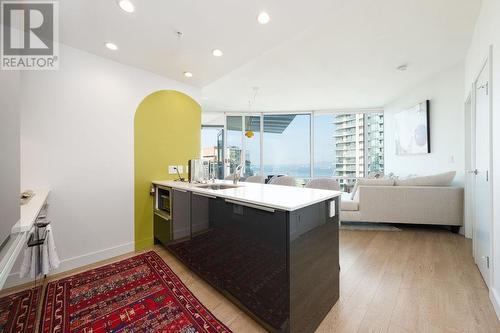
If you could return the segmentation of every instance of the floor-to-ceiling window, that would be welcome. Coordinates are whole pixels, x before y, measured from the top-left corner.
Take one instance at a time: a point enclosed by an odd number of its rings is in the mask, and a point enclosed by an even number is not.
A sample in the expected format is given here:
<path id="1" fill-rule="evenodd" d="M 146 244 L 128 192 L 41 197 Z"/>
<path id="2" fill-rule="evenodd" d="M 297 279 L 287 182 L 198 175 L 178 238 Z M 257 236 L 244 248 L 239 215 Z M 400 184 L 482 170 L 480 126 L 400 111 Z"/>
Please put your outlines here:
<path id="1" fill-rule="evenodd" d="M 383 172 L 384 137 L 383 132 L 383 113 L 362 113 L 328 114 L 321 113 L 314 116 L 314 165 L 313 172 L 314 177 L 336 177 L 341 185 L 342 190 L 348 191 L 353 187 L 356 178 L 368 176 L 370 172 Z"/>
<path id="2" fill-rule="evenodd" d="M 223 153 L 224 145 L 224 131 L 222 126 L 203 126 L 201 130 L 201 158 L 208 159 L 213 162 L 212 167 L 216 168 L 215 175 L 220 179 L 224 177 L 223 163 L 224 157 L 224 151 Z"/>
<path id="3" fill-rule="evenodd" d="M 334 124 L 335 115 L 329 114 L 319 114 L 314 116 L 314 125 L 313 129 L 314 135 L 313 139 L 314 145 L 313 168 L 313 177 L 331 177 L 335 176 L 336 159 L 335 134 L 335 122 Z"/>
<path id="4" fill-rule="evenodd" d="M 365 146 L 364 135 L 364 114 L 354 113 L 352 114 L 342 114 L 334 115 L 334 123 L 335 161 L 335 171 L 334 175 L 338 177 L 342 190 L 348 191 L 354 184 L 356 177 L 364 177 L 365 173 L 365 155 L 364 150 Z"/>
<path id="5" fill-rule="evenodd" d="M 243 163 L 242 157 L 243 149 L 243 131 L 242 116 L 226 116 L 226 148 L 225 155 L 226 161 L 225 165 L 226 169 L 226 176 L 233 174 L 237 166 Z"/>
<path id="6" fill-rule="evenodd" d="M 366 139 L 368 160 L 367 163 L 368 173 L 383 173 L 384 169 L 384 118 L 383 113 L 372 113 L 370 114 L 366 114 L 365 116 L 367 124 L 367 130 Z"/>
<path id="7" fill-rule="evenodd" d="M 311 122 L 311 116 L 307 114 L 287 115 L 263 115 L 264 130 L 263 141 L 263 166 L 264 176 L 281 175 L 287 175 L 295 177 L 299 182 L 311 178 L 311 159 L 310 148 L 311 138 L 310 134 Z"/>
<path id="8" fill-rule="evenodd" d="M 246 177 L 261 174 L 261 116 L 245 116 L 244 121 L 245 130 L 243 138 L 244 138 L 245 160 L 244 176 Z"/>
<path id="9" fill-rule="evenodd" d="M 244 177 L 259 174 L 266 176 L 279 175 L 288 175 L 297 178 L 299 184 L 304 183 L 311 177 L 334 177 L 338 179 L 343 191 L 349 191 L 353 186 L 356 178 L 370 176 L 384 171 L 384 118 L 383 113 L 364 112 L 340 113 L 311 112 L 306 114 L 266 114 L 242 116 L 238 115 L 227 115 L 226 120 L 227 137 L 226 152 L 226 175 L 232 173 L 238 164 L 244 163 L 245 167 Z"/>

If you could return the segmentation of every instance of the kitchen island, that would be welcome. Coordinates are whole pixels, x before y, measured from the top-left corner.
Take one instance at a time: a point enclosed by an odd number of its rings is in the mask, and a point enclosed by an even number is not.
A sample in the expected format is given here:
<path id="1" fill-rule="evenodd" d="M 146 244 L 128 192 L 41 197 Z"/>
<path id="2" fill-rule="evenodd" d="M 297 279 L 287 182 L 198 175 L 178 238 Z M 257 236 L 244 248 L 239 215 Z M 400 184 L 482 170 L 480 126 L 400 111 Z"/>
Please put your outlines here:
<path id="1" fill-rule="evenodd" d="M 155 212 L 154 227 L 155 239 L 161 243 L 187 266 L 221 292 L 270 331 L 277 332 L 313 332 L 338 300 L 339 294 L 339 258 L 338 225 L 340 192 L 273 185 L 240 183 L 236 186 L 229 182 L 219 182 L 215 184 L 194 184 L 172 181 L 154 181 L 155 191 Z"/>

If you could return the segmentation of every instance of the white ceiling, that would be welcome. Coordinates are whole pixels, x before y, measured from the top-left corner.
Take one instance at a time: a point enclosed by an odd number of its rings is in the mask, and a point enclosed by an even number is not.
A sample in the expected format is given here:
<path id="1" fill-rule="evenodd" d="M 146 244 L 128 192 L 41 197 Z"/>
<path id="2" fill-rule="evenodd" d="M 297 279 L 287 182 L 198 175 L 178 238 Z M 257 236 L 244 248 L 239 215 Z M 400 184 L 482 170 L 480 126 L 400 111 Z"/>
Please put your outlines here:
<path id="1" fill-rule="evenodd" d="M 463 60 L 470 40 L 480 5 L 480 0 L 271 0 L 246 1 L 224 0 L 135 0 L 136 10 L 132 15 L 119 10 L 115 0 L 69 0 L 60 2 L 61 18 L 61 39 L 63 43 L 202 88 L 204 111 L 271 111 L 372 107 L 383 106 L 419 82 Z M 271 14 L 271 22 L 264 26 L 257 24 L 256 15 L 262 9 Z M 115 53 L 103 47 L 105 41 L 114 41 L 120 48 Z M 224 57 L 216 58 L 210 54 L 213 48 L 223 49 Z M 409 69 L 405 72 L 396 71 L 396 66 L 409 63 Z M 188 79 L 181 74 L 185 71 L 192 71 L 195 77 Z M 183 38 L 176 37 L 176 30 L 183 31 Z M 260 87 L 255 100 L 253 87 Z"/>
<path id="2" fill-rule="evenodd" d="M 128 14 L 119 8 L 116 0 L 60 0 L 60 19 L 61 41 L 71 46 L 130 65 L 144 69 L 196 86 L 201 87 L 221 77 L 310 26 L 338 0 L 307 0 L 307 7 L 303 1 L 278 0 L 254 0 L 248 1 L 234 0 L 131 0 L 136 8 L 134 13 Z M 266 26 L 259 25 L 256 20 L 257 14 L 263 10 L 281 14 L 272 17 L 271 23 Z M 105 41 L 111 41 L 118 45 L 119 50 L 114 52 L 104 48 Z M 222 49 L 225 55 L 220 58 L 212 57 L 212 50 L 216 48 Z M 183 76 L 183 71 L 189 71 L 195 74 L 193 78 L 188 79 Z M 184 34 L 179 40 L 175 31 L 180 31 Z"/>

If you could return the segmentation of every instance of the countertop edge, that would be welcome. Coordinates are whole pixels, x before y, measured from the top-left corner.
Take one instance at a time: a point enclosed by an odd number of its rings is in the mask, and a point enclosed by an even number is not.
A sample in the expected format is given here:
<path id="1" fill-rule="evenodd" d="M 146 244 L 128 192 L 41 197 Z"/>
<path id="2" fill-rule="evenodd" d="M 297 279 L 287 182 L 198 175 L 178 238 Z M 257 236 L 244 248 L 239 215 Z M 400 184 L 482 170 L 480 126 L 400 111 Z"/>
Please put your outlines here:
<path id="1" fill-rule="evenodd" d="M 170 180 L 163 181 L 159 180 L 153 180 L 152 184 L 160 186 L 164 186 L 189 191 L 218 197 L 256 205 L 264 207 L 287 211 L 293 211 L 312 205 L 341 196 L 341 192 L 317 189 L 313 190 L 328 192 L 333 192 L 318 199 L 308 201 L 307 203 L 293 206 L 284 206 L 265 203 L 261 201 L 251 200 L 224 193 L 225 190 L 220 190 L 216 191 L 197 187 L 198 184 L 191 184 L 189 183 Z M 274 185 L 260 184 L 263 186 L 280 186 L 278 185 Z M 218 182 L 223 184 L 229 182 Z M 287 187 L 283 186 L 281 187 L 285 188 Z M 250 186 L 257 185 L 254 184 Z"/>

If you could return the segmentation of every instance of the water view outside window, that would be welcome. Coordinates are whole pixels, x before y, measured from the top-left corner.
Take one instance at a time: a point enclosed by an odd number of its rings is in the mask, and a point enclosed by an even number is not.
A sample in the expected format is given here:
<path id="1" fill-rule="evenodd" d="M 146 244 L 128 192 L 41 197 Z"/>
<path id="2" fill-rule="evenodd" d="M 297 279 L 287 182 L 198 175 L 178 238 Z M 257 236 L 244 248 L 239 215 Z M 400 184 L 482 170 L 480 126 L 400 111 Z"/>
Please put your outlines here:
<path id="1" fill-rule="evenodd" d="M 314 115 L 314 166 L 314 177 L 331 177 L 335 176 L 335 152 L 335 142 L 333 134 L 335 131 L 335 126 L 334 122 L 335 116 L 330 114 L 323 115 Z"/>
<path id="2" fill-rule="evenodd" d="M 286 175 L 296 177 L 299 181 L 311 178 L 310 133 L 310 115 L 297 115 L 263 115 L 264 124 L 263 153 L 264 157 L 263 166 L 264 176 L 277 175 Z"/>
<path id="3" fill-rule="evenodd" d="M 246 177 L 261 174 L 260 150 L 261 138 L 261 116 L 245 116 L 245 130 L 244 135 L 245 157 L 245 163 L 244 176 Z"/>
<path id="4" fill-rule="evenodd" d="M 312 177 L 334 177 L 338 179 L 343 191 L 350 191 L 355 183 L 356 178 L 369 176 L 375 173 L 384 173 L 384 118 L 383 113 L 354 113 L 350 114 L 314 114 L 313 130 L 311 134 L 311 114 L 282 114 L 246 116 L 227 116 L 226 175 L 232 173 L 237 165 L 244 162 L 245 166 L 244 176 L 248 176 L 261 174 L 266 177 L 276 175 L 288 175 L 297 178 L 298 184 L 302 184 Z M 311 140 L 313 140 L 314 150 L 313 159 L 311 160 Z"/>

